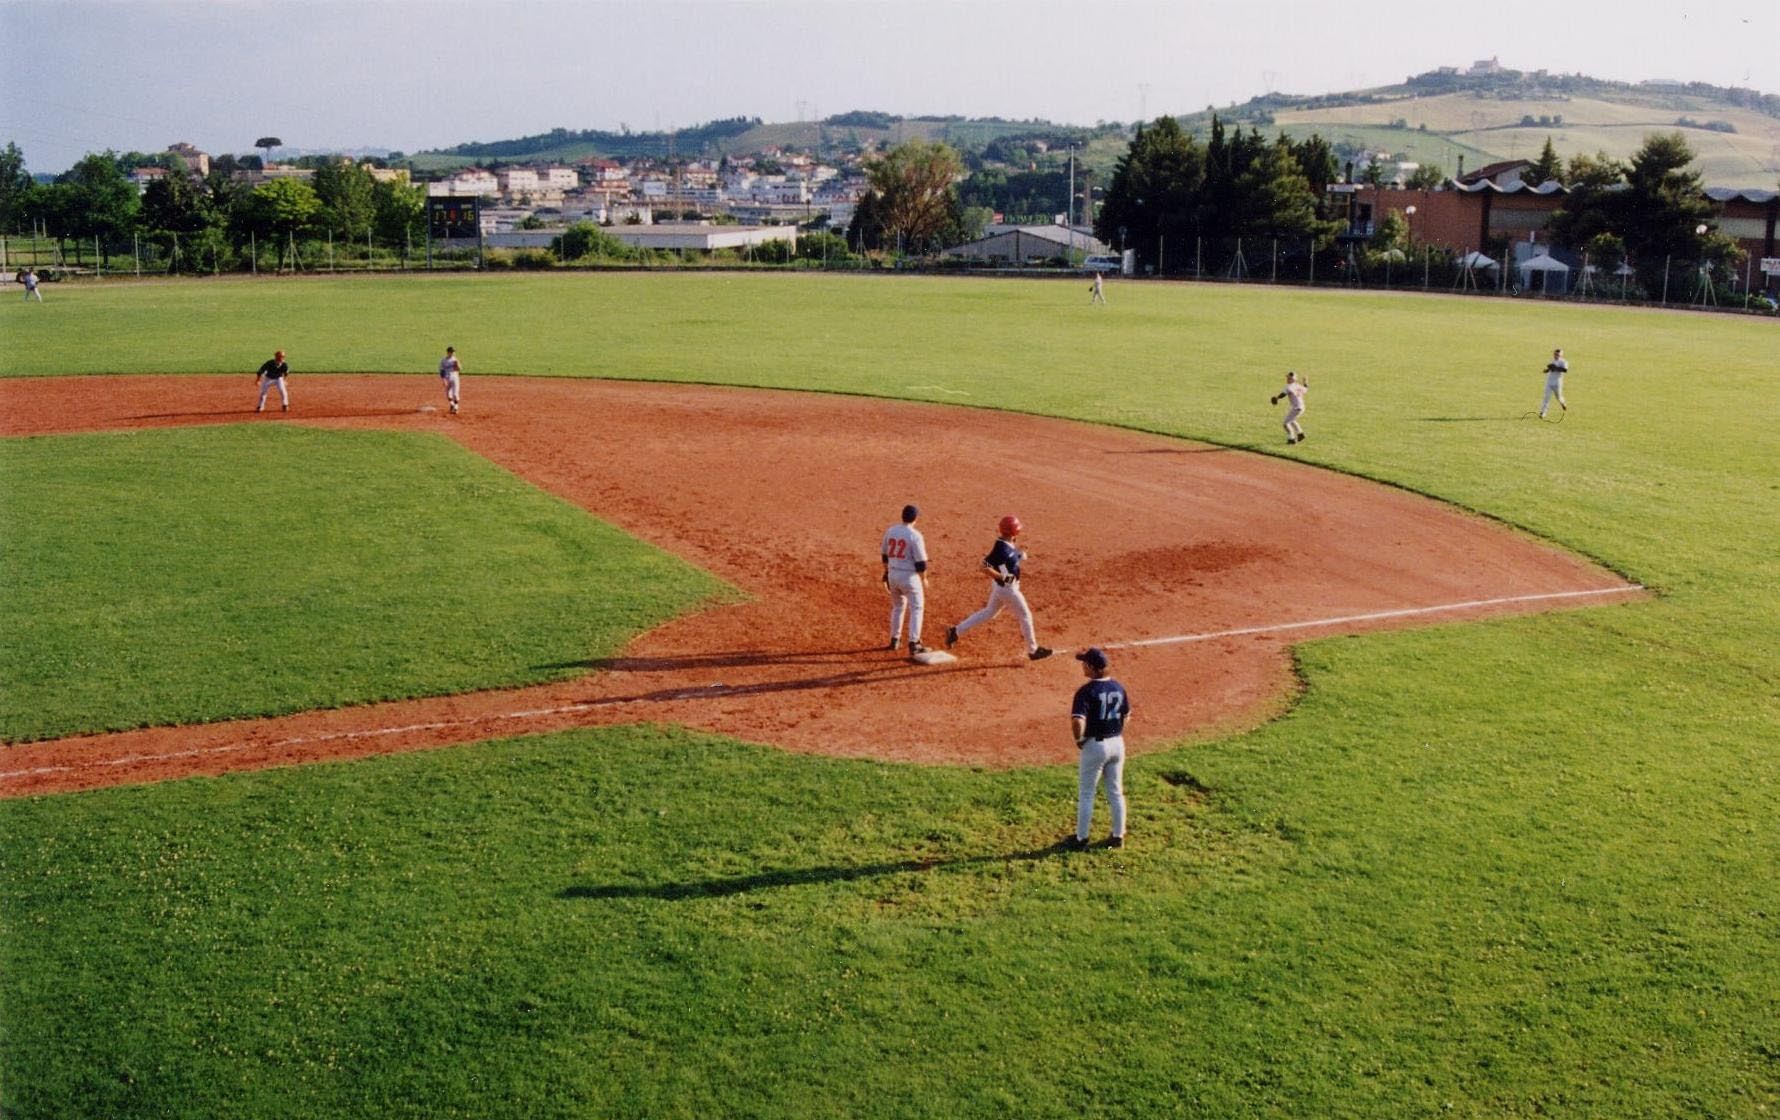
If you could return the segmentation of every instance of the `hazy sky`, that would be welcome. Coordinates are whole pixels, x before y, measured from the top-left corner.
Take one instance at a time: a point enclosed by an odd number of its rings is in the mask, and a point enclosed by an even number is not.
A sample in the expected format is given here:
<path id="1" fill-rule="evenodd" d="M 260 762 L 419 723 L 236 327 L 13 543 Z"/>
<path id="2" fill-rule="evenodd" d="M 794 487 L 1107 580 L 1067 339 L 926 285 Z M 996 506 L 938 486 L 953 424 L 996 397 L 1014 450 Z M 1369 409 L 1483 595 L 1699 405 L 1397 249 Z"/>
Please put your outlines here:
<path id="1" fill-rule="evenodd" d="M 60 171 L 90 150 L 157 150 L 182 139 L 213 153 L 250 151 L 255 138 L 274 134 L 295 148 L 386 147 L 408 151 L 569 128 L 671 128 L 734 115 L 786 122 L 856 109 L 1048 119 L 1083 124 L 1194 110 L 1269 92 L 1317 93 L 1398 82 L 1413 73 L 1495 56 L 1505 65 L 1628 80 L 1676 78 L 1780 92 L 1780 4 L 1637 0 L 1492 0 L 1484 3 L 1383 0 L 1351 5 L 1309 0 L 1034 0 L 239 0 L 0 0 L 0 43 L 6 44 L 0 139 L 18 142 L 33 171 Z"/>

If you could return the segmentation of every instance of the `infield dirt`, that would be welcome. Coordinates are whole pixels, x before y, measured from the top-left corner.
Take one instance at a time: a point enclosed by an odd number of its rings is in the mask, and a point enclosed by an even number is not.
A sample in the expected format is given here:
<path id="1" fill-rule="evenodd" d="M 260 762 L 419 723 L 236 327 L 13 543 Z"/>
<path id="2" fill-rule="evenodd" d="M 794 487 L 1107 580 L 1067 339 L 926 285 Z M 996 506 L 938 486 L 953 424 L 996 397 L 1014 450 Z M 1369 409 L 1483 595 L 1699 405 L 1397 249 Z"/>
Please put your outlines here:
<path id="1" fill-rule="evenodd" d="M 742 588 L 750 601 L 697 612 L 637 637 L 618 657 L 584 662 L 585 675 L 554 684 L 238 721 L 6 745 L 0 752 L 0 796 L 17 796 L 344 758 L 584 726 L 634 722 L 674 723 L 811 753 L 917 762 L 1020 766 L 1073 759 L 1066 715 L 1081 670 L 1069 656 L 1028 663 L 1014 621 L 1001 617 L 965 637 L 956 664 L 922 667 L 884 649 L 888 621 L 876 545 L 905 502 L 917 502 L 933 565 L 923 640 L 937 647 L 946 627 L 983 605 L 988 585 L 978 566 L 1002 513 L 1020 514 L 1030 555 L 1023 582 L 1043 644 L 1069 650 L 1428 608 L 1430 613 L 1114 650 L 1114 673 L 1132 692 L 1134 751 L 1254 725 L 1284 710 L 1296 692 L 1288 646 L 1309 637 L 1624 600 L 1640 590 L 1609 571 L 1487 520 L 1407 492 L 1277 458 L 1066 421 L 999 412 L 804 393 L 568 379 L 466 378 L 463 415 L 449 416 L 432 377 L 331 375 L 293 379 L 293 411 L 256 415 L 243 378 L 115 376 L 0 380 L 0 437 L 234 422 L 440 432 L 545 490 Z"/>

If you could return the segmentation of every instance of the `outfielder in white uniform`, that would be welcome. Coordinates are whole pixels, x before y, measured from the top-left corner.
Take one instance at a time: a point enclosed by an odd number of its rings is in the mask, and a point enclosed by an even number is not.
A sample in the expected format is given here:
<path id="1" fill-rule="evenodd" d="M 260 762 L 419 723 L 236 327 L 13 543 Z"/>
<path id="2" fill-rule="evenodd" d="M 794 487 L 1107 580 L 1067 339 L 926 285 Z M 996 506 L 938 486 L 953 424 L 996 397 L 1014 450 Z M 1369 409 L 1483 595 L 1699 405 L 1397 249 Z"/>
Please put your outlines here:
<path id="1" fill-rule="evenodd" d="M 1544 394 L 1538 415 L 1541 419 L 1545 417 L 1550 403 L 1555 397 L 1561 409 L 1567 412 L 1567 404 L 1562 393 L 1564 376 L 1568 368 L 1562 349 L 1553 350 L 1553 360 L 1545 367 L 1546 381 Z"/>
<path id="2" fill-rule="evenodd" d="M 1096 271 L 1091 287 L 1091 304 L 1105 305 L 1106 301 L 1104 293 L 1103 275 Z"/>
<path id="3" fill-rule="evenodd" d="M 1288 436 L 1288 445 L 1303 441 L 1305 434 L 1297 419 L 1303 414 L 1308 387 L 1307 382 L 1298 378 L 1294 371 L 1288 371 L 1285 384 L 1281 391 L 1270 398 L 1270 404 L 1276 404 L 1281 398 L 1288 398 L 1290 402 L 1288 411 L 1283 421 L 1283 426 Z"/>
<path id="4" fill-rule="evenodd" d="M 444 385 L 451 415 L 459 411 L 459 394 L 461 365 L 453 347 L 448 346 L 444 356 L 439 364 L 439 375 Z"/>
<path id="5" fill-rule="evenodd" d="M 920 640 L 924 615 L 925 584 L 928 561 L 923 536 L 915 526 L 919 513 L 918 508 L 912 504 L 903 507 L 900 522 L 887 529 L 883 536 L 880 549 L 883 566 L 883 581 L 891 600 L 889 620 L 890 634 L 888 649 L 894 651 L 900 647 L 905 616 L 907 621 L 908 650 L 911 657 L 926 651 Z"/>
<path id="6" fill-rule="evenodd" d="M 1020 626 L 1027 648 L 1029 661 L 1050 657 L 1054 651 L 1037 643 L 1031 611 L 1020 589 L 1020 567 L 1027 554 L 1014 544 L 1014 539 L 1024 528 L 1016 516 L 1010 514 L 1000 518 L 998 538 L 982 565 L 993 581 L 987 605 L 947 631 L 946 647 L 953 647 L 965 633 L 998 615 L 1004 608 L 1011 609 Z"/>

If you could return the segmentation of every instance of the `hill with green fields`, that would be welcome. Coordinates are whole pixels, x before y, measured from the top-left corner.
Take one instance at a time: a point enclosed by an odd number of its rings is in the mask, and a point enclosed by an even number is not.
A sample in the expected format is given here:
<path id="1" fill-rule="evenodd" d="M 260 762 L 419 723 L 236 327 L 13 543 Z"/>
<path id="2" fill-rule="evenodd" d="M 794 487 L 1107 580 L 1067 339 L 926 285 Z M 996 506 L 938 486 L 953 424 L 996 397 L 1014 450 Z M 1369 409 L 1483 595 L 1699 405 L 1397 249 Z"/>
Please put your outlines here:
<path id="1" fill-rule="evenodd" d="M 1450 174 L 1504 160 L 1537 157 L 1548 137 L 1562 158 L 1601 152 L 1625 160 L 1654 132 L 1680 131 L 1686 138 L 1708 185 L 1773 189 L 1780 184 L 1780 96 L 1704 83 L 1621 83 L 1580 76 L 1503 70 L 1479 75 L 1429 72 L 1388 87 L 1313 96 L 1272 93 L 1238 104 L 1178 115 L 1184 129 L 1204 137 L 1214 112 L 1226 122 L 1301 139 L 1315 132 L 1329 140 L 1343 160 L 1379 152 L 1392 159 L 1437 165 Z M 1107 173 L 1124 150 L 1129 131 L 1120 121 L 1083 127 L 1046 121 L 950 116 L 905 117 L 883 112 L 854 111 L 812 121 L 770 123 L 741 116 L 670 131 L 557 130 L 515 140 L 472 142 L 409 157 L 415 171 L 437 173 L 475 164 L 523 162 L 572 162 L 595 156 L 623 159 L 715 158 L 777 149 L 835 156 L 915 139 L 947 142 L 975 161 L 1019 165 L 1027 154 L 1079 144 L 1083 161 L 1098 174 Z"/>

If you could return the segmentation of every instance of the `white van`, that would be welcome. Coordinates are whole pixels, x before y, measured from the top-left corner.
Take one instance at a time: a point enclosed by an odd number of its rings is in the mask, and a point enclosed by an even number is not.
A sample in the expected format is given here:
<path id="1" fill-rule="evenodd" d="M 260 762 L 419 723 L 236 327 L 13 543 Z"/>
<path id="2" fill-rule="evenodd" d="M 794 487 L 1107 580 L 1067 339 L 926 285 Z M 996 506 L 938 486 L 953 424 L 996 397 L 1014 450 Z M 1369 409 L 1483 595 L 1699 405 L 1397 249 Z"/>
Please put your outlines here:
<path id="1" fill-rule="evenodd" d="M 1085 258 L 1081 267 L 1084 272 L 1122 274 L 1124 265 L 1122 255 L 1112 255 L 1091 255 Z"/>

